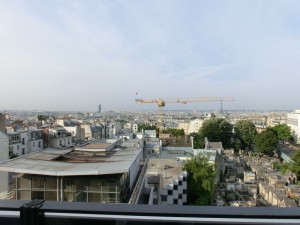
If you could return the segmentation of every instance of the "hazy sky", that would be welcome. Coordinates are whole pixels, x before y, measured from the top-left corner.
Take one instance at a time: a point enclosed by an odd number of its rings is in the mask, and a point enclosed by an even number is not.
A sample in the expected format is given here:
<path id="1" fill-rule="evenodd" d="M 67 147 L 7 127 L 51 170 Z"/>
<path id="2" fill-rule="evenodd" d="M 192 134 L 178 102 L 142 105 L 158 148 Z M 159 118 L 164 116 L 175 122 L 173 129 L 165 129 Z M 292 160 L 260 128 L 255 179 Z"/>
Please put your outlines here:
<path id="1" fill-rule="evenodd" d="M 102 104 L 102 110 L 132 110 L 157 109 L 155 104 L 135 105 L 134 98 L 153 99 L 159 97 L 187 97 L 230 96 L 235 98 L 236 102 L 225 102 L 224 109 L 291 109 L 300 108 L 300 0 L 294 0 L 177 0 L 68 0 L 28 0 L 24 1 L 10 0 L 0 0 L 0 110 L 7 109 L 73 110 L 96 111 L 98 104 Z M 194 103 L 185 105 L 167 105 L 166 109 L 218 109 L 219 103 Z"/>

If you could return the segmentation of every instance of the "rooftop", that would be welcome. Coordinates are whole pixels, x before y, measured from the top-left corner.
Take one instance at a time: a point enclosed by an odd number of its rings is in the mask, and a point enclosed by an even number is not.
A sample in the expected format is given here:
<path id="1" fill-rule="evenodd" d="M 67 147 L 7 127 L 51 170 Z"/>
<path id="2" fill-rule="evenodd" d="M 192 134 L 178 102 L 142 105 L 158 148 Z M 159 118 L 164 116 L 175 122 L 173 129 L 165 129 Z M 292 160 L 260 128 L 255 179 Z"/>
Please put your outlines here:
<path id="1" fill-rule="evenodd" d="M 149 159 L 146 174 L 151 175 L 161 175 L 161 188 L 165 188 L 167 184 L 172 184 L 174 179 L 178 179 L 178 174 L 179 176 L 182 172 L 182 166 L 177 160 L 169 159 L 151 159 L 153 158 Z"/>
<path id="2" fill-rule="evenodd" d="M 55 176 L 65 176 L 88 175 L 100 175 L 120 173 L 128 172 L 130 167 L 142 150 L 135 148 L 125 148 L 118 151 L 114 150 L 107 152 L 83 152 L 71 150 L 58 150 L 50 149 L 16 158 L 11 160 L 0 163 L 0 171 L 5 171 L 17 173 L 32 174 Z"/>

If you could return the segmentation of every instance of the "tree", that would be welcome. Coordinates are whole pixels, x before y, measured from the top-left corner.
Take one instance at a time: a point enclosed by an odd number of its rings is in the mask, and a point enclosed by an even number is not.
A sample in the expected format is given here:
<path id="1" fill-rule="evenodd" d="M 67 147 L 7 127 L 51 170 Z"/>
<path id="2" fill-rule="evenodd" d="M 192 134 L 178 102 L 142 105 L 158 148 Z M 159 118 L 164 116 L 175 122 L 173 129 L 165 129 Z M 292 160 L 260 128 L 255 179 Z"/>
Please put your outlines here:
<path id="1" fill-rule="evenodd" d="M 175 129 L 169 128 L 165 130 L 163 130 L 161 131 L 165 134 L 170 134 L 174 137 L 184 137 L 185 135 L 184 130 L 182 129 Z"/>
<path id="2" fill-rule="evenodd" d="M 275 132 L 273 130 L 269 129 L 266 130 L 261 132 L 257 134 L 255 138 L 255 150 L 262 153 L 269 155 L 273 155 L 273 151 L 276 146 L 278 142 L 277 136 Z"/>
<path id="3" fill-rule="evenodd" d="M 202 138 L 199 132 L 195 132 L 197 133 L 190 133 L 189 137 L 193 137 L 194 138 L 193 140 L 194 148 L 197 149 L 202 148 L 204 147 L 203 142 L 201 138 Z"/>
<path id="4" fill-rule="evenodd" d="M 244 120 L 239 120 L 235 125 L 235 137 L 236 141 L 240 142 L 240 145 L 242 149 L 246 149 L 248 147 L 251 149 L 252 144 L 254 144 L 255 135 L 257 134 L 256 128 L 254 124 L 250 121 Z"/>
<path id="5" fill-rule="evenodd" d="M 291 132 L 291 128 L 286 124 L 279 124 L 275 126 L 271 128 L 269 128 L 275 131 L 277 135 L 277 138 L 280 140 L 291 140 L 292 138 Z"/>
<path id="6" fill-rule="evenodd" d="M 19 157 L 19 155 L 14 153 L 11 151 L 9 151 L 9 158 L 11 159 Z"/>
<path id="7" fill-rule="evenodd" d="M 297 178 L 300 179 L 300 150 L 296 150 L 296 152 L 295 150 L 292 156 L 292 161 L 294 162 L 290 163 L 290 168 L 289 166 L 290 171 L 291 171 L 296 174 Z"/>
<path id="8" fill-rule="evenodd" d="M 280 172 L 282 175 L 286 175 L 285 174 L 287 170 L 291 170 L 290 169 L 291 164 L 289 163 L 281 163 L 277 161 L 273 162 L 273 168 L 276 169 L 280 170 Z"/>
<path id="9" fill-rule="evenodd" d="M 208 162 L 208 158 L 200 154 L 196 155 L 198 156 L 194 156 L 187 160 L 183 167 L 188 173 L 187 183 L 188 191 L 188 197 L 191 205 L 197 203 L 204 205 L 209 205 L 211 200 L 212 194 L 214 187 L 214 181 L 216 174 L 216 167 Z"/>
<path id="10" fill-rule="evenodd" d="M 233 136 L 233 126 L 223 118 L 213 118 L 204 122 L 199 132 L 202 140 L 202 142 L 204 142 L 204 138 L 207 137 L 209 141 L 218 142 L 222 142 L 224 148 L 228 148 L 231 147 L 231 140 Z"/>

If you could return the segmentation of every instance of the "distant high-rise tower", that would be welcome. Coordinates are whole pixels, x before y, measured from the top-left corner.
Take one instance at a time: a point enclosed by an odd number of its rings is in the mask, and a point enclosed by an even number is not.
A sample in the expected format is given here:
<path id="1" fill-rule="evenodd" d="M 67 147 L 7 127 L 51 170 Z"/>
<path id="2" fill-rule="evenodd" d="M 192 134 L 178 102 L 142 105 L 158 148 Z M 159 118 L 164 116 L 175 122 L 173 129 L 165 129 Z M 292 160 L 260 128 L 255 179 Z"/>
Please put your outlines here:
<path id="1" fill-rule="evenodd" d="M 99 104 L 98 107 L 98 112 L 101 113 L 101 104 Z"/>

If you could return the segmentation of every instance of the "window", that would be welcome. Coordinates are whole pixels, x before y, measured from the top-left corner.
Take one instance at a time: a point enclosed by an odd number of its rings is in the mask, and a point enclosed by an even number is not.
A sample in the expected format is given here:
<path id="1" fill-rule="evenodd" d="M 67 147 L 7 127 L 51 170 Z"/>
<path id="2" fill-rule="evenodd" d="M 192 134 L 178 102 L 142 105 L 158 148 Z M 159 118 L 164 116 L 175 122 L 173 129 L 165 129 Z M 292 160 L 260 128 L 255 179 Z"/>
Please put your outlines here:
<path id="1" fill-rule="evenodd" d="M 183 177 L 183 181 L 187 181 L 187 177 Z"/>
<path id="2" fill-rule="evenodd" d="M 166 195 L 162 195 L 161 197 L 161 201 L 167 201 L 167 196 Z"/>
<path id="3" fill-rule="evenodd" d="M 180 199 L 182 199 L 182 194 L 179 194 L 178 197 Z"/>
<path id="4" fill-rule="evenodd" d="M 45 183 L 44 184 L 44 180 L 43 178 L 35 177 L 37 178 L 33 178 L 32 181 L 32 189 L 44 189 Z"/>
<path id="5" fill-rule="evenodd" d="M 22 145 L 25 145 L 25 138 L 22 138 Z"/>
<path id="6" fill-rule="evenodd" d="M 22 155 L 26 154 L 25 153 L 25 148 L 22 148 Z"/>
<path id="7" fill-rule="evenodd" d="M 38 147 L 41 148 L 41 141 L 38 142 Z"/>
<path id="8" fill-rule="evenodd" d="M 173 202 L 173 204 L 178 204 L 178 199 L 174 199 Z"/>
<path id="9" fill-rule="evenodd" d="M 33 147 L 35 147 L 35 142 L 33 142 Z"/>
<path id="10" fill-rule="evenodd" d="M 182 181 L 180 181 L 179 180 L 178 185 L 182 185 Z"/>
<path id="11" fill-rule="evenodd" d="M 41 200 L 45 199 L 44 196 L 44 191 L 32 191 L 32 199 L 43 199 Z"/>
<path id="12" fill-rule="evenodd" d="M 174 189 L 173 187 L 174 190 L 178 190 L 178 185 L 174 185 Z"/>
<path id="13" fill-rule="evenodd" d="M 187 192 L 188 191 L 184 189 L 183 192 L 183 194 L 186 194 Z"/>
<path id="14" fill-rule="evenodd" d="M 173 190 L 168 190 L 168 195 L 172 195 L 173 194 Z"/>

